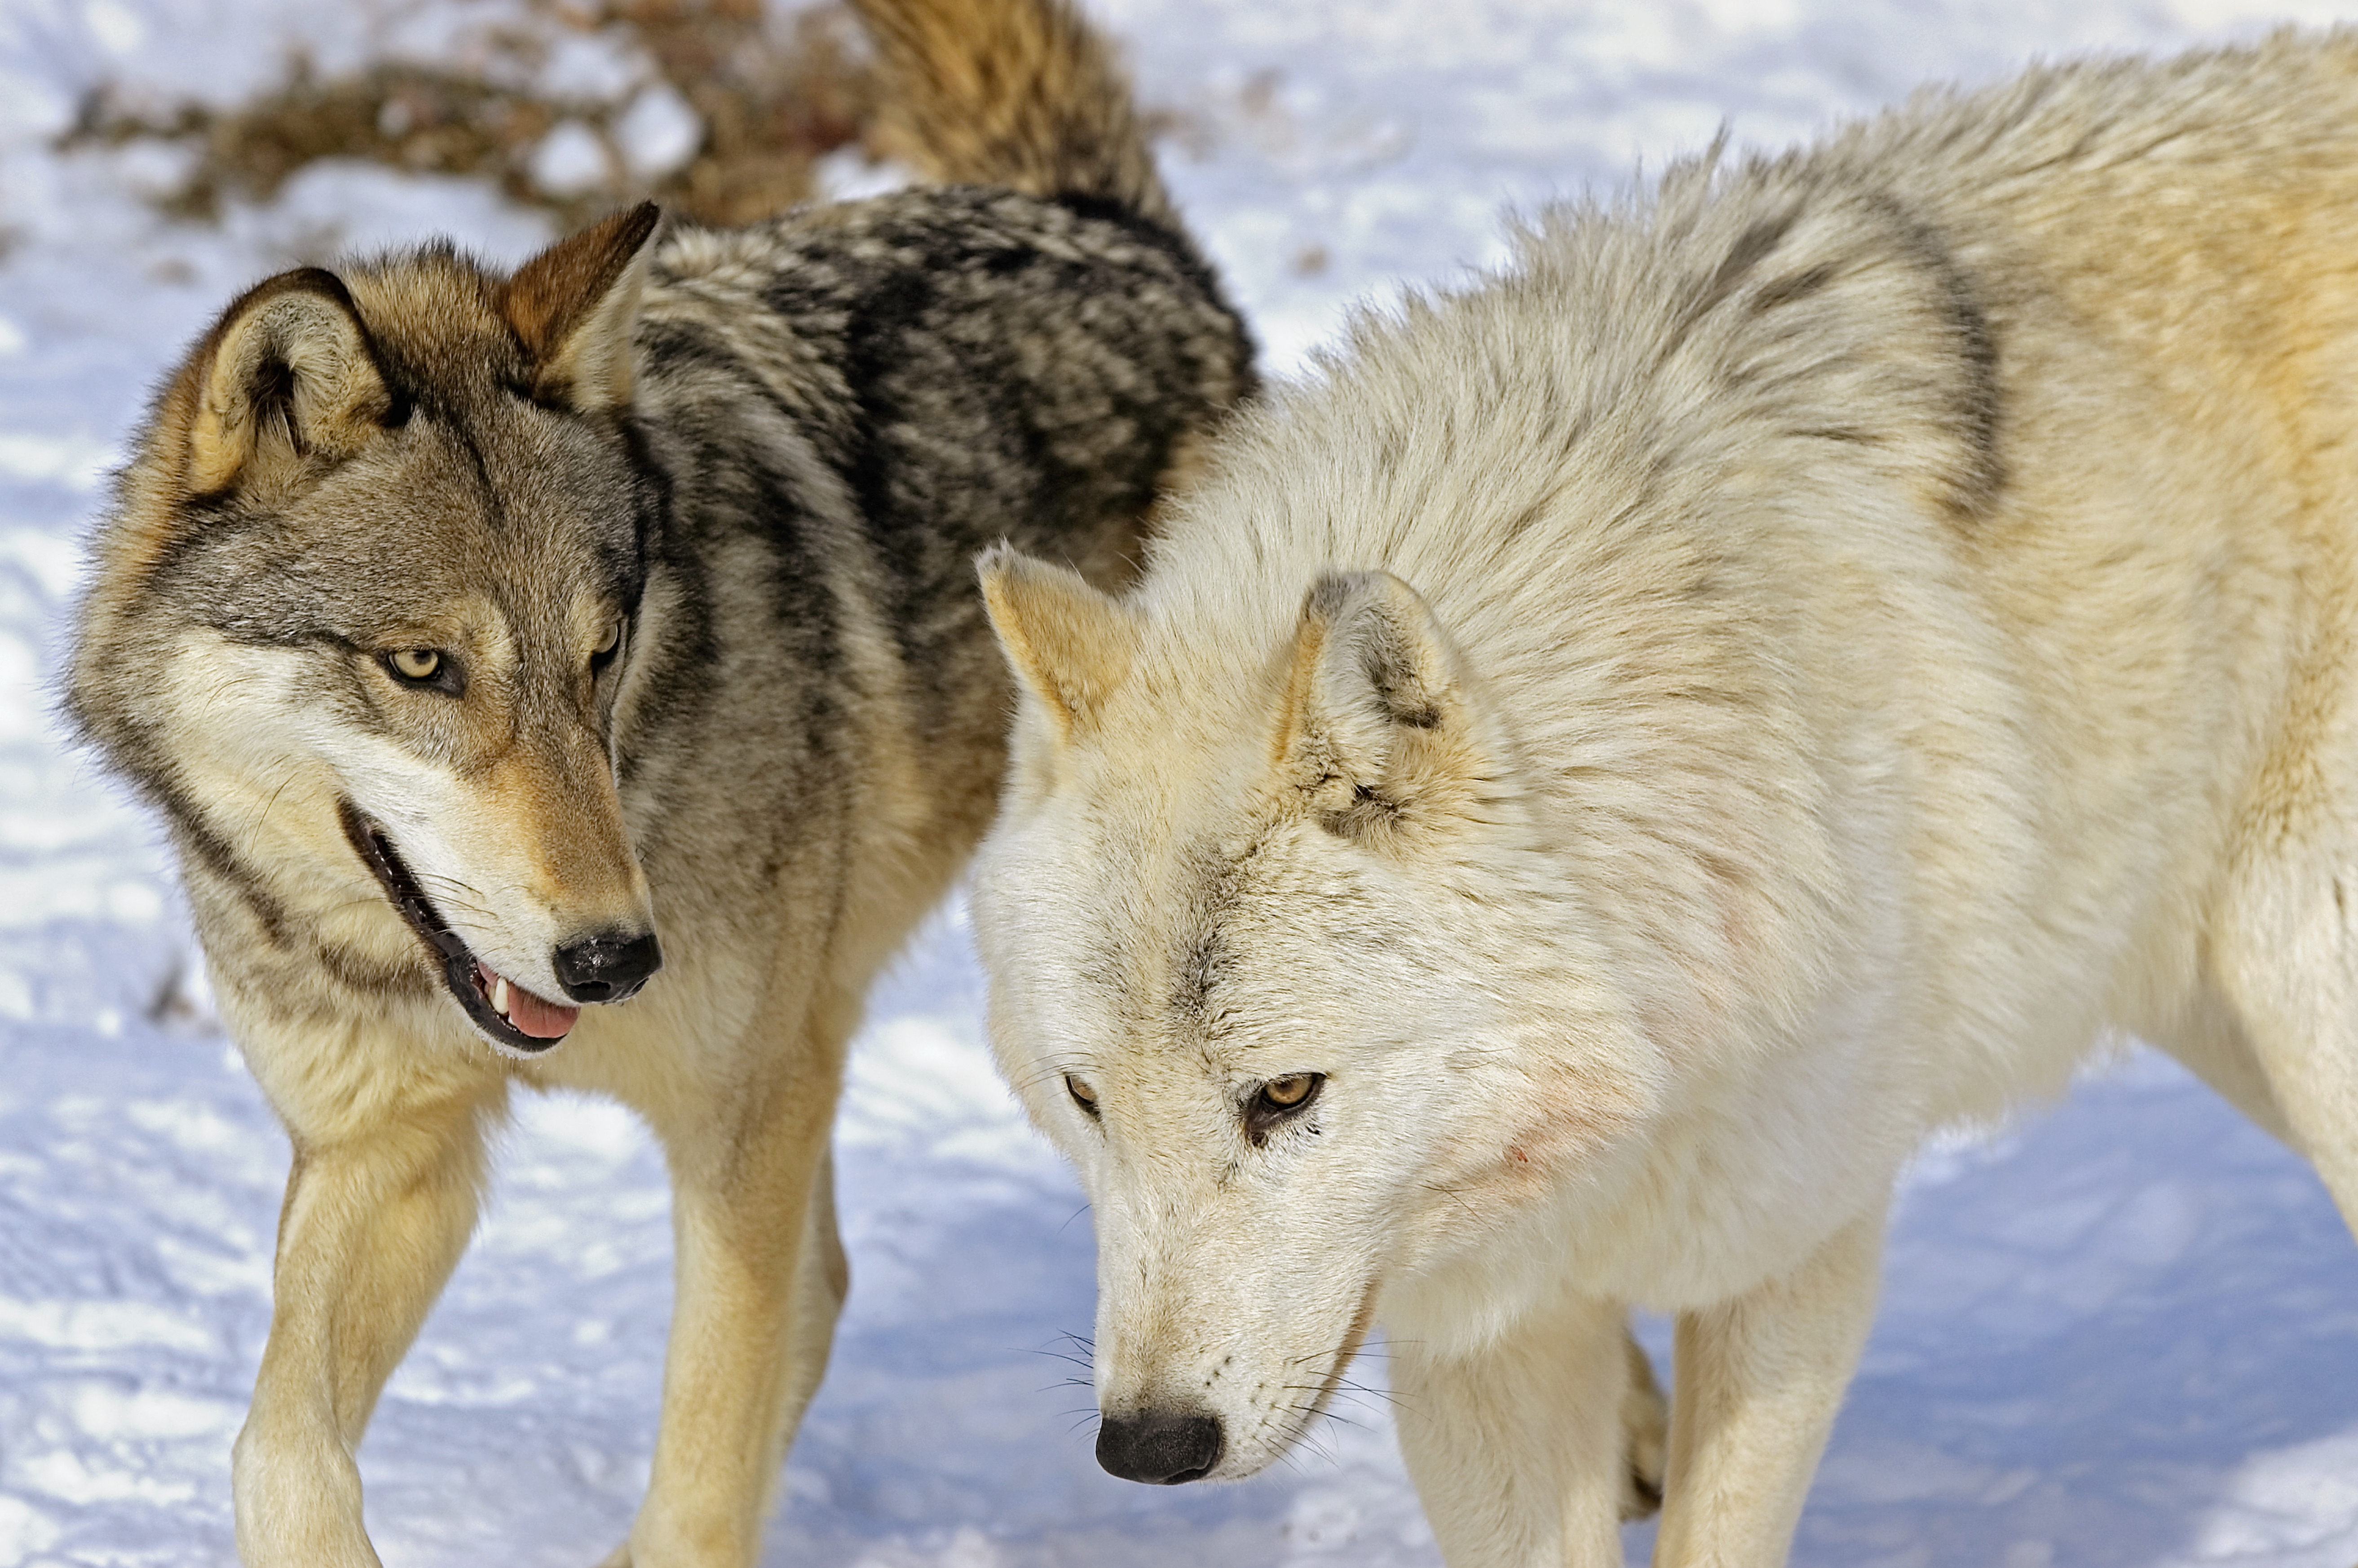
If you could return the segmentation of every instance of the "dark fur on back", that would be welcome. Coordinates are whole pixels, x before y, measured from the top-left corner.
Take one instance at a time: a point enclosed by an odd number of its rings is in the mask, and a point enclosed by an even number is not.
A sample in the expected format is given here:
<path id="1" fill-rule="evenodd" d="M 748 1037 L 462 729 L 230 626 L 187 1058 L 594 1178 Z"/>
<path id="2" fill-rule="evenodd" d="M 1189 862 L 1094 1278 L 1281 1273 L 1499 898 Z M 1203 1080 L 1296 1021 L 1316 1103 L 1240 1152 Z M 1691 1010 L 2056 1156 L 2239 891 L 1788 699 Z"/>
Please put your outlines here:
<path id="1" fill-rule="evenodd" d="M 553 498 L 607 594 L 630 608 L 658 577 L 666 620 L 635 654 L 627 719 L 613 736 L 626 797 L 658 753 L 674 762 L 737 754 L 752 736 L 782 766 L 746 759 L 740 789 L 785 788 L 768 821 L 808 841 L 860 728 L 846 719 L 882 694 L 903 703 L 962 846 L 979 829 L 998 773 L 1005 682 L 972 586 L 975 553 L 1004 536 L 1112 586 L 1128 574 L 1160 481 L 1186 457 L 1183 445 L 1251 388 L 1250 343 L 1187 240 L 1100 198 L 1055 200 L 958 186 L 804 211 L 748 231 L 682 231 L 659 244 L 637 332 L 638 402 L 633 413 L 570 414 L 559 422 L 590 489 Z M 132 592 L 164 596 L 239 640 L 342 642 L 442 570 L 403 555 L 449 548 L 441 530 L 296 530 L 267 506 L 224 495 L 182 503 Z M 492 309 L 498 281 L 446 246 L 352 268 L 359 314 L 400 418 L 449 433 L 436 483 L 463 480 L 503 533 L 529 532 L 519 499 L 550 490 L 481 432 L 530 382 L 530 358 L 509 348 Z M 276 947 L 287 925 L 265 886 L 175 784 L 132 698 L 102 689 L 141 679 L 143 622 L 94 617 L 76 703 L 89 730 L 168 814 L 188 859 L 236 892 L 249 934 Z M 896 692 L 845 688 L 843 597 L 854 592 L 891 636 L 901 677 Z M 758 670 L 758 715 L 730 688 L 725 737 L 698 737 L 724 643 Z M 302 941 L 304 954 L 383 989 L 390 978 Z M 290 572 L 334 582 L 331 596 L 288 592 Z M 632 813 L 652 830 L 667 810 L 650 797 Z"/>
<path id="2" fill-rule="evenodd" d="M 805 841 L 857 729 L 842 719 L 875 695 L 846 664 L 843 584 L 858 580 L 891 643 L 920 762 L 962 844 L 979 831 L 995 794 L 1009 696 L 973 585 L 974 555 L 1002 537 L 1073 564 L 1104 585 L 1127 580 L 1160 482 L 1185 458 L 1184 445 L 1252 385 L 1249 343 L 1192 245 L 1132 215 L 968 187 L 914 190 L 731 234 L 682 233 L 660 251 L 641 332 L 643 472 L 669 499 L 647 552 L 655 571 L 679 579 L 676 617 L 639 673 L 652 689 L 618 741 L 626 791 L 653 759 L 730 750 L 719 734 L 693 741 L 713 649 L 783 661 L 765 685 L 806 762 L 747 778 L 781 790 L 776 831 Z M 764 563 L 757 580 L 715 581 L 713 564 L 741 551 Z M 747 351 L 747 336 L 772 326 L 792 342 L 792 363 Z"/>

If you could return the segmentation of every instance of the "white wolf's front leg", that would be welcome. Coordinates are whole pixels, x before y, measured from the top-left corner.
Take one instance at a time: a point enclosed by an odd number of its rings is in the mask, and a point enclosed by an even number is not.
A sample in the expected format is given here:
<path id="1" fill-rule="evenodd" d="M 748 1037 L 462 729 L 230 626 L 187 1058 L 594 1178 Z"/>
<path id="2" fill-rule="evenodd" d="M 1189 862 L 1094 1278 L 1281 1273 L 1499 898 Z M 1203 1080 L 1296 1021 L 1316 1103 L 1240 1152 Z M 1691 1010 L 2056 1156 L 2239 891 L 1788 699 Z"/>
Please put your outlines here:
<path id="1" fill-rule="evenodd" d="M 379 1561 L 364 1533 L 360 1480 L 353 1454 L 385 1380 L 406 1350 L 464 1249 L 476 1216 L 482 1176 L 482 1119 L 498 1101 L 494 1095 L 402 1108 L 384 1122 L 333 1142 L 309 1142 L 299 1130 L 281 1221 L 274 1278 L 274 1315 L 250 1412 L 234 1447 L 233 1485 L 239 1552 L 248 1568 L 373 1568 Z"/>
<path id="2" fill-rule="evenodd" d="M 1526 1318 L 1475 1356 L 1435 1356 L 1412 1339 L 1394 1340 L 1393 1371 L 1400 1444 L 1443 1553 L 1451 1568 L 1620 1568 L 1619 1521 L 1630 1509 L 1632 1461 L 1642 1466 L 1654 1457 L 1660 1432 L 1658 1396 L 1649 1404 L 1634 1376 L 1645 1364 L 1628 1338 L 1623 1306 L 1570 1297 Z"/>
<path id="3" fill-rule="evenodd" d="M 1784 1563 L 1812 1476 L 1866 1337 L 1877 1300 L 1884 1214 L 1881 1206 L 1837 1232 L 1797 1269 L 1716 1308 L 1682 1314 L 1678 1321 L 1670 1454 L 1655 1568 L 1776 1568 Z"/>
<path id="4" fill-rule="evenodd" d="M 744 1087 L 740 1093 L 756 1108 L 726 1124 L 668 1135 L 675 1189 L 676 1303 L 666 1362 L 663 1411 L 649 1489 L 626 1545 L 607 1561 L 617 1568 L 740 1568 L 756 1558 L 768 1498 L 802 1412 L 821 1379 L 848 1278 L 835 1221 L 827 1139 L 836 1087 L 833 1073 L 813 1072 L 806 1081 Z"/>

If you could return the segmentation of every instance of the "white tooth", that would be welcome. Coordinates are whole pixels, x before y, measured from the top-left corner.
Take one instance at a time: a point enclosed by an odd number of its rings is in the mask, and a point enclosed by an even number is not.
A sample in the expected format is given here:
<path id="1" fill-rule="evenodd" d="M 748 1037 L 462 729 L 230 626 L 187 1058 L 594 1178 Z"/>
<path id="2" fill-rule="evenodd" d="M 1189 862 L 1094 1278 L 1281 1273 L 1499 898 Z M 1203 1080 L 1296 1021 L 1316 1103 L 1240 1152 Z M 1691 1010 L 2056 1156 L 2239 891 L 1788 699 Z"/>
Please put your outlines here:
<path id="1" fill-rule="evenodd" d="M 503 1017 L 508 1015 L 510 1009 L 509 985 L 503 976 L 496 979 L 492 990 L 491 1000 L 495 1011 Z"/>

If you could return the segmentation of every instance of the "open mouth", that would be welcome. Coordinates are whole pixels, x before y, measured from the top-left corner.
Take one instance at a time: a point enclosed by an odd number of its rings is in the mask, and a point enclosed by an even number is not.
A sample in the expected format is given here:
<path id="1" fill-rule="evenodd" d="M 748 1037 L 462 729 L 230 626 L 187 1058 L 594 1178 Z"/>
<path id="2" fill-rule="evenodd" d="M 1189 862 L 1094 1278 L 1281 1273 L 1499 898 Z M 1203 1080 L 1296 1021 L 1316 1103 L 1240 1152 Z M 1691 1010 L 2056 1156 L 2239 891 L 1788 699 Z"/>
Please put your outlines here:
<path id="1" fill-rule="evenodd" d="M 549 1002 L 501 976 L 469 949 L 465 942 L 442 921 L 381 826 L 361 815 L 348 801 L 339 800 L 340 820 L 348 839 L 379 881 L 391 903 L 441 962 L 446 985 L 473 1024 L 497 1047 L 527 1055 L 546 1051 L 563 1038 L 579 1017 L 579 1009 Z"/>

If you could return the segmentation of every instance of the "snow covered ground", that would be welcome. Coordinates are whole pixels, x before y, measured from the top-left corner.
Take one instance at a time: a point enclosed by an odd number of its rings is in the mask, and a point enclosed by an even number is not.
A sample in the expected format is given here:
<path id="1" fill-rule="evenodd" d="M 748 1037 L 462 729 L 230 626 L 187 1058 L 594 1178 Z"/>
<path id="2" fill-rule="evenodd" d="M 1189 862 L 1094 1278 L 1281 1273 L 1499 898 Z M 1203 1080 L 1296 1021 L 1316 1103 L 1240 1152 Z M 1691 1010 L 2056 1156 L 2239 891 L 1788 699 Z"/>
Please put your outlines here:
<path id="1" fill-rule="evenodd" d="M 274 204 L 197 231 L 157 219 L 137 199 L 173 173 L 157 148 L 59 157 L 46 144 L 101 77 L 231 99 L 265 78 L 292 39 L 330 66 L 372 47 L 438 48 L 467 0 L 375 28 L 297 0 L 0 0 L 0 1565 L 230 1563 L 228 1456 L 266 1325 L 269 1256 L 286 1143 L 205 1009 L 167 864 L 148 825 L 63 745 L 43 691 L 77 575 L 75 541 L 151 380 L 231 292 L 287 260 L 441 230 L 510 259 L 546 237 L 541 221 L 470 186 L 317 169 Z M 2143 1055 L 2006 1136 L 1929 1152 L 1903 1196 L 1880 1323 L 1802 1525 L 1796 1562 L 1828 1568 L 2348 1568 L 2358 1560 L 2358 1251 L 2308 1171 L 2165 1064 Z M 1603 0 L 1581 7 L 1531 0 L 1100 0 L 1098 14 L 1130 44 L 1148 100 L 1179 113 L 1172 178 L 1283 369 L 1336 330 L 1347 301 L 1497 259 L 1502 209 L 1622 179 L 1731 126 L 1743 141 L 1778 146 L 1937 77 L 1985 81 L 2040 51 L 2171 47 L 2334 14 L 2223 0 Z M 977 978 L 955 910 L 931 926 L 877 995 L 840 1127 L 841 1195 L 855 1279 L 832 1373 L 791 1460 L 769 1560 L 856 1568 L 1337 1564 L 1430 1568 L 1438 1562 L 1401 1476 L 1381 1400 L 1347 1403 L 1307 1451 L 1247 1486 L 1166 1490 L 1125 1486 L 1097 1471 L 1074 1340 L 1091 1322 L 1091 1236 L 1073 1182 L 1016 1117 L 981 1051 Z M 389 1565 L 585 1564 L 622 1533 L 645 1473 L 668 1304 L 666 1199 L 660 1161 L 632 1118 L 609 1105 L 557 1098 L 525 1108 L 481 1239 L 389 1391 L 362 1456 L 374 1531 Z"/>

